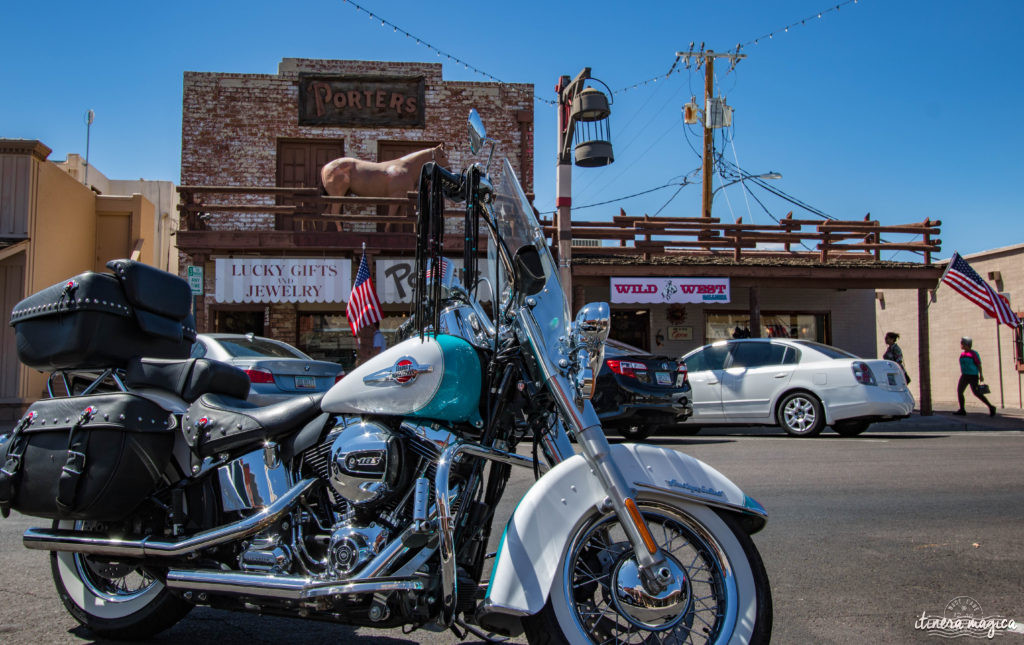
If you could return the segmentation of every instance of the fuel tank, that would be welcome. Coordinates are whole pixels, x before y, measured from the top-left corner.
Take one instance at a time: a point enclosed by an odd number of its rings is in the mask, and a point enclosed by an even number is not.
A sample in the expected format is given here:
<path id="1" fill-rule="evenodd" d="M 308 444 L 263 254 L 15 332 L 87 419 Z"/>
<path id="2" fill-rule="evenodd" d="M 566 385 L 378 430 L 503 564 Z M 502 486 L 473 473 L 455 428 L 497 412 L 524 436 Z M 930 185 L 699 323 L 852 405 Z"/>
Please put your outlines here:
<path id="1" fill-rule="evenodd" d="M 443 334 L 436 337 L 412 338 L 391 347 L 350 372 L 327 392 L 322 402 L 322 409 L 329 413 L 390 415 L 456 422 L 483 423 L 479 412 L 482 378 L 480 362 L 474 346 L 462 338 Z"/>

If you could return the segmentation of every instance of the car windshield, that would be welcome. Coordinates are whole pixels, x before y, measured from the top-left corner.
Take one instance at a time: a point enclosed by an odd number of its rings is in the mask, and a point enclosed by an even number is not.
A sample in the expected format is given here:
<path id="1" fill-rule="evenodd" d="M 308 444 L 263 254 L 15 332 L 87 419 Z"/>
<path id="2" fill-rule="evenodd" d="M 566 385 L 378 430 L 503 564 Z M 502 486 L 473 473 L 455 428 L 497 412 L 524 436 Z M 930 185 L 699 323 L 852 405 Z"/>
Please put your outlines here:
<path id="1" fill-rule="evenodd" d="M 265 339 L 254 339 L 250 341 L 244 338 L 238 339 L 229 339 L 219 338 L 215 341 L 220 344 L 229 355 L 238 358 L 259 358 L 266 357 L 296 359 L 309 359 L 304 355 L 284 345 Z"/>
<path id="2" fill-rule="evenodd" d="M 849 352 L 835 347 L 812 341 L 802 340 L 794 340 L 793 342 L 813 349 L 832 359 L 855 359 L 859 357 Z"/>

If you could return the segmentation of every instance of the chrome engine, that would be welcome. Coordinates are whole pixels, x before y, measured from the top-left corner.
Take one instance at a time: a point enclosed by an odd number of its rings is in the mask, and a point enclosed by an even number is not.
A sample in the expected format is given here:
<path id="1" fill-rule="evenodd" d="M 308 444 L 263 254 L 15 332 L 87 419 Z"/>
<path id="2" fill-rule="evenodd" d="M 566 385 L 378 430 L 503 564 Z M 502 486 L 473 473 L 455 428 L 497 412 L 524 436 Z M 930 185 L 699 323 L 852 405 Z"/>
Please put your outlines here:
<path id="1" fill-rule="evenodd" d="M 389 544 L 403 535 L 404 543 L 413 544 L 406 529 L 420 535 L 429 532 L 428 507 L 432 506 L 430 490 L 438 460 L 445 448 L 461 440 L 446 429 L 406 422 L 395 428 L 380 422 L 353 416 L 342 416 L 319 445 L 309 448 L 302 459 L 306 476 L 315 475 L 328 484 L 322 490 L 324 503 L 306 513 L 292 553 L 312 572 L 341 579 L 356 575 L 369 562 L 381 554 Z M 279 546 L 255 542 L 239 561 L 243 568 L 255 570 L 281 563 Z"/>
<path id="2" fill-rule="evenodd" d="M 329 469 L 329 482 L 335 492 L 355 507 L 365 507 L 389 501 L 399 491 L 403 471 L 404 441 L 388 427 L 378 423 L 362 421 L 346 426 L 334 439 L 330 450 Z"/>

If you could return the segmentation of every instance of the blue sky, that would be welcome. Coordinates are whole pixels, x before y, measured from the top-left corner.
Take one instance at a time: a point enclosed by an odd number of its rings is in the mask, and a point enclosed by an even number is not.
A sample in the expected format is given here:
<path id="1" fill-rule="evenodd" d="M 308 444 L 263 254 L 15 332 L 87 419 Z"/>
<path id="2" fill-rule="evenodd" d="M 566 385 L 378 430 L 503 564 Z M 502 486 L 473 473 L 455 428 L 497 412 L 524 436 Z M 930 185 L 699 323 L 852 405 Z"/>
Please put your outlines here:
<path id="1" fill-rule="evenodd" d="M 700 166 L 680 119 L 681 105 L 703 89 L 703 71 L 665 76 L 677 52 L 693 42 L 721 52 L 744 42 L 747 58 L 731 72 L 718 64 L 716 82 L 736 114 L 725 158 L 753 174 L 775 171 L 784 176 L 770 184 L 836 218 L 862 218 L 868 211 L 886 225 L 941 218 L 944 257 L 956 249 L 965 254 L 1024 241 L 1024 221 L 1018 190 L 1023 182 L 1021 105 L 1024 83 L 1016 47 L 1024 27 L 1024 3 L 1012 0 L 969 3 L 946 0 L 799 0 L 718 2 L 593 2 L 444 3 L 362 0 L 359 4 L 443 50 L 505 81 L 533 83 L 539 97 L 550 100 L 559 74 L 574 75 L 585 66 L 615 91 L 661 74 L 659 82 L 615 94 L 611 124 L 617 162 L 605 168 L 574 170 L 574 204 L 579 207 L 645 191 L 680 179 Z M 281 58 L 293 57 L 442 62 L 447 80 L 486 80 L 372 19 L 343 0 L 180 2 L 5 3 L 0 58 L 0 137 L 38 139 L 53 149 L 51 160 L 85 152 L 85 111 L 95 109 L 90 155 L 93 165 L 111 178 L 179 180 L 182 74 L 186 70 L 273 74 Z M 576 212 L 576 219 L 605 219 L 616 213 L 697 216 L 700 208 L 700 184 L 666 188 L 638 197 Z M 536 101 L 536 206 L 542 211 L 554 209 L 555 111 L 551 104 Z M 736 184 L 717 193 L 714 215 L 769 224 L 769 215 Z M 759 190 L 753 193 L 775 217 L 809 214 Z"/>

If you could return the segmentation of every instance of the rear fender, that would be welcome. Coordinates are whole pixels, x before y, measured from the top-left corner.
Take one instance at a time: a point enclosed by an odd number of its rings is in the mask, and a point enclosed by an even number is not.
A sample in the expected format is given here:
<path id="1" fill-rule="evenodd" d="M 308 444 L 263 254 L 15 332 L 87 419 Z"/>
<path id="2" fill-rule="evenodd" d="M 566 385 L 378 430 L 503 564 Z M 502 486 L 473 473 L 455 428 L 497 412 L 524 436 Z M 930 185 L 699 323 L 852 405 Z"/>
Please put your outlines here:
<path id="1" fill-rule="evenodd" d="M 603 505 L 607 494 L 582 456 L 577 455 L 560 464 L 543 476 L 523 497 L 507 524 L 491 575 L 482 614 L 533 615 L 543 608 L 558 570 L 563 551 L 579 524 L 595 506 Z M 670 449 L 643 444 L 619 444 L 611 446 L 611 457 L 638 495 L 652 494 L 724 509 L 741 514 L 745 526 L 752 533 L 764 526 L 767 515 L 764 508 L 716 470 L 691 456 Z"/>

